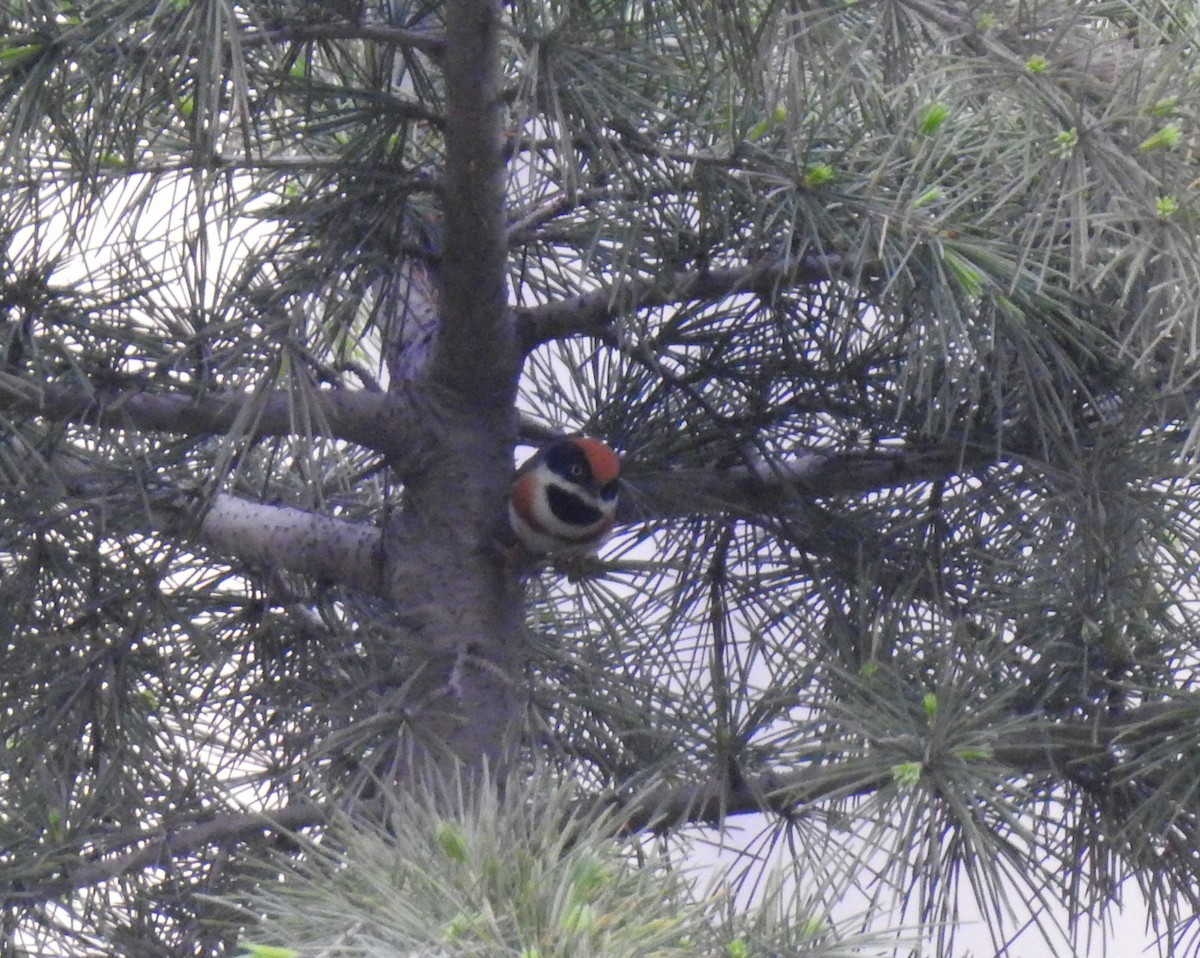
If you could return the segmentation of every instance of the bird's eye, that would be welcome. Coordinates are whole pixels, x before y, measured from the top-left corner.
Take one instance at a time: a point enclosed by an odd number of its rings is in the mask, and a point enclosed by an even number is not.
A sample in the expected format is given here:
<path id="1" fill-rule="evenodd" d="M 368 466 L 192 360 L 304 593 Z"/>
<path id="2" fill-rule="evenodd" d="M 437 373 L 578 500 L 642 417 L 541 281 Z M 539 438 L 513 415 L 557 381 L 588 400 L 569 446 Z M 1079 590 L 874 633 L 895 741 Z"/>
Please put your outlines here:
<path id="1" fill-rule="evenodd" d="M 572 463 L 568 470 L 569 477 L 573 480 L 581 480 L 586 478 L 586 471 L 583 465 L 578 463 Z"/>

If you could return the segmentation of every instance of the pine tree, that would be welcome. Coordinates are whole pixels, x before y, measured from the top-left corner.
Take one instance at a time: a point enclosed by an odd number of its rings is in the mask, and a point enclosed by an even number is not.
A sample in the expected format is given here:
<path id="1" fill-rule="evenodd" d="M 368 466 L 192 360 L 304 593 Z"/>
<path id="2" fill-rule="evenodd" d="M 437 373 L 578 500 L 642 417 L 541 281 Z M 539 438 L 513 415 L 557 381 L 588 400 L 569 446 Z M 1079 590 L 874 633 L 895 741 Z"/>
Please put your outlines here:
<path id="1" fill-rule="evenodd" d="M 573 934 L 629 904 L 626 937 L 587 947 L 618 954 L 881 948 L 953 954 L 959 906 L 976 902 L 999 949 L 1019 929 L 1065 921 L 1080 954 L 1129 881 L 1142 895 L 1165 953 L 1200 954 L 1200 698 L 1194 690 L 1200 498 L 1195 479 L 1200 251 L 1197 244 L 1196 11 L 1179 0 L 964 2 L 957 0 L 337 0 L 9 0 L 0 45 L 0 625 L 7 667 L 0 679 L 0 885 L 6 954 L 195 955 L 226 953 L 274 899 L 264 863 L 290 887 L 334 887 L 364 858 L 433 841 L 450 869 L 503 851 L 531 884 L 542 871 L 501 839 L 520 812 L 565 912 L 516 896 L 484 936 L 477 911 L 431 928 L 429 945 L 538 956 L 513 930 L 567 915 Z M 617 532 L 593 569 L 513 562 L 504 518 L 515 453 L 577 431 L 605 438 L 625 458 Z M 628 869 L 638 836 L 700 834 L 754 813 L 762 833 L 723 879 L 764 907 L 723 926 L 673 871 L 679 847 Z M 414 953 L 412 939 L 370 952 L 358 918 L 335 953 Z M 647 875 L 658 876 L 679 928 L 649 918 Z M 544 823 L 561 819 L 578 845 L 550 840 Z M 766 879 L 760 852 L 792 874 Z"/>

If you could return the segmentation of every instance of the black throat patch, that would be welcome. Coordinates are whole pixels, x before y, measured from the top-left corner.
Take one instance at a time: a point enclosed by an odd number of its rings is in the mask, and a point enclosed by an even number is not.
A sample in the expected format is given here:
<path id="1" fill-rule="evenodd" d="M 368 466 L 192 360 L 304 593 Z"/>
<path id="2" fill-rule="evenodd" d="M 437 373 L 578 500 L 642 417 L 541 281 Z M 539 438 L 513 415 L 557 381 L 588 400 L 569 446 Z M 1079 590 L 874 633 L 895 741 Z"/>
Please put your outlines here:
<path id="1" fill-rule="evenodd" d="M 547 500 L 552 514 L 559 520 L 570 525 L 577 526 L 582 529 L 590 527 L 601 521 L 605 516 L 594 504 L 555 484 L 550 484 L 546 490 Z"/>

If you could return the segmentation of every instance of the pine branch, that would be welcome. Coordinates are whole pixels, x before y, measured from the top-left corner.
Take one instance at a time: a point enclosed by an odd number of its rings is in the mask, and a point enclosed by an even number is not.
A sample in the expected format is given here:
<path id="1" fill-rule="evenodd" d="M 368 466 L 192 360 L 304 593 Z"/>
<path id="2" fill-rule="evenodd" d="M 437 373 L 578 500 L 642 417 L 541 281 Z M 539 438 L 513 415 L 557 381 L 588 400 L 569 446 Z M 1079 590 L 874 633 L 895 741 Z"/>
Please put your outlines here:
<path id="1" fill-rule="evenodd" d="M 797 494 L 815 497 L 867 492 L 953 476 L 966 469 L 982 468 L 989 461 L 980 455 L 968 460 L 961 449 L 911 453 L 898 452 L 825 455 L 818 453 L 757 468 L 737 467 L 712 471 L 688 470 L 633 477 L 633 494 L 623 498 L 617 522 L 711 514 L 768 515 L 798 501 Z M 361 584 L 377 581 L 381 532 L 376 527 L 318 515 L 291 507 L 253 503 L 227 495 L 218 495 L 202 521 L 196 537 L 221 554 L 254 565 L 280 568 L 332 581 Z M 861 551 L 863 542 L 851 548 L 825 518 L 814 515 L 808 524 L 793 515 L 789 522 L 792 543 L 819 556 Z"/>
<path id="2" fill-rule="evenodd" d="M 833 755 L 829 764 L 739 777 L 735 781 L 724 775 L 701 782 L 640 792 L 635 800 L 613 799 L 627 829 L 664 831 L 688 824 L 718 825 L 730 816 L 768 812 L 789 817 L 802 814 L 808 806 L 871 794 L 894 783 L 891 770 L 881 772 L 879 761 L 857 759 L 839 762 Z M 77 890 L 149 868 L 162 867 L 173 858 L 198 852 L 208 846 L 250 841 L 269 832 L 284 833 L 325 823 L 329 809 L 314 803 L 301 803 L 264 812 L 228 813 L 178 828 L 160 828 L 124 836 L 119 845 L 134 850 L 112 857 L 115 846 L 101 860 L 56 858 L 40 875 L 29 873 L 0 882 L 0 903 L 27 905 L 57 898 Z M 1183 701 L 1145 706 L 1102 723 L 1031 720 L 1019 742 L 1009 730 L 985 758 L 1006 768 L 1014 776 L 1037 780 L 1046 776 L 1102 779 L 1116 762 L 1116 750 L 1152 743 L 1167 735 L 1179 735 L 1182 748 L 1194 735 L 1195 705 Z M 1182 817 L 1195 817 L 1197 810 L 1179 809 Z"/>
<path id="3" fill-rule="evenodd" d="M 630 475 L 618 516 L 618 524 L 696 515 L 769 515 L 781 509 L 790 510 L 789 529 L 792 543 L 815 554 L 834 554 L 844 545 L 825 519 L 814 513 L 806 523 L 794 507 L 814 498 L 869 492 L 948 477 L 987 466 L 992 458 L 958 448 L 867 453 L 811 453 L 794 459 L 708 470 L 683 470 Z M 190 535 L 222 556 L 255 566 L 277 568 L 329 581 L 374 585 L 366 591 L 378 590 L 380 531 L 377 527 L 321 515 L 293 507 L 253 502 L 226 494 L 218 494 Z M 101 472 L 91 465 L 58 455 L 48 465 L 69 494 L 93 497 L 126 489 L 128 477 Z M 162 524 L 191 529 L 195 499 L 182 490 L 160 491 L 154 498 Z"/>
<path id="4" fill-rule="evenodd" d="M 675 517 L 725 514 L 766 516 L 788 508 L 789 542 L 815 555 L 859 554 L 865 546 L 863 531 L 840 531 L 814 509 L 808 520 L 794 510 L 804 499 L 876 491 L 914 483 L 946 478 L 989 464 L 981 454 L 969 459 L 958 449 L 911 453 L 898 452 L 824 455 L 817 453 L 753 470 L 743 467 L 658 473 L 631 478 L 632 493 L 622 498 L 617 524 Z M 199 540 L 219 553 L 254 565 L 280 568 L 331 581 L 361 584 L 377 581 L 381 532 L 374 526 L 316 515 L 297 508 L 248 502 L 229 495 L 219 495 L 196 532 Z"/>
<path id="5" fill-rule="evenodd" d="M 827 453 L 815 450 L 794 458 L 709 470 L 690 469 L 639 475 L 634 470 L 627 476 L 635 495 L 623 497 L 617 521 L 643 520 L 648 516 L 664 518 L 730 510 L 738 513 L 768 515 L 785 503 L 797 501 L 797 496 L 810 498 L 860 494 L 922 482 L 939 480 L 984 468 L 996 460 L 996 453 L 958 446 L 940 446 L 936 448 Z"/>
<path id="6" fill-rule="evenodd" d="M 705 515 L 770 516 L 786 512 L 788 539 L 794 546 L 816 555 L 859 554 L 866 545 L 867 532 L 830 519 L 812 500 L 833 496 L 859 494 L 941 479 L 984 468 L 995 461 L 995 456 L 957 446 L 932 449 L 842 453 L 811 452 L 794 458 L 707 470 L 693 469 L 648 473 L 629 472 L 617 517 L 618 525 L 650 520 Z M 158 525 L 179 529 L 222 556 L 257 567 L 282 569 L 327 581 L 348 583 L 373 594 L 381 590 L 381 531 L 377 526 L 321 515 L 296 507 L 254 502 L 224 493 L 216 495 L 196 524 L 197 501 L 186 489 L 160 489 L 152 496 Z M 70 495 L 107 498 L 128 491 L 129 477 L 59 453 L 46 462 L 55 478 Z M 139 419 L 141 427 L 184 432 L 188 410 L 174 398 L 137 394 L 153 401 L 163 400 L 154 416 Z M 113 425 L 119 413 L 110 407 L 98 421 Z M 87 405 L 80 399 L 78 420 L 97 423 L 96 416 L 81 415 Z M 51 404 L 51 411 L 61 413 L 68 403 Z M 344 394 L 382 399 L 378 393 Z M 272 434 L 261 423 L 256 435 Z M 343 393 L 323 393 L 337 399 Z M 270 414 L 282 419 L 282 410 Z"/>
<path id="7" fill-rule="evenodd" d="M 444 37 L 432 32 L 406 29 L 380 24 L 358 23 L 310 23 L 306 24 L 292 24 L 245 33 L 239 41 L 246 47 L 266 43 L 299 43 L 330 40 L 359 40 L 372 42 L 387 47 L 403 47 L 421 51 L 435 58 L 441 56 L 444 51 L 446 42 Z"/>
<path id="8" fill-rule="evenodd" d="M 294 435 L 297 431 L 294 397 L 283 391 L 262 395 L 243 393 L 220 393 L 194 397 L 177 393 L 149 393 L 136 384 L 87 388 L 38 383 L 0 371 L 0 411 L 12 414 L 31 414 L 50 421 L 83 423 L 99 427 L 119 427 L 190 436 L 223 435 L 241 426 L 245 434 L 254 437 Z M 315 390 L 305 398 L 315 434 L 350 442 L 398 459 L 411 454 L 424 421 L 422 415 L 401 397 L 372 391 L 338 390 Z"/>
<path id="9" fill-rule="evenodd" d="M 381 533 L 377 527 L 319 515 L 293 507 L 255 503 L 222 493 L 216 496 L 201 522 L 196 535 L 198 540 L 222 555 L 254 566 L 287 570 L 325 581 L 346 583 L 374 595 L 382 591 Z"/>
<path id="10" fill-rule="evenodd" d="M 44 458 L 30 450 L 28 460 L 40 462 L 65 495 L 112 504 L 122 497 L 132 496 L 139 504 L 149 503 L 149 526 L 186 535 L 225 558 L 259 568 L 293 572 L 322 581 L 344 583 L 370 594 L 381 593 L 381 534 L 377 526 L 325 516 L 294 507 L 250 501 L 222 492 L 205 504 L 192 491 L 156 482 L 150 491 L 138 487 L 131 491 L 130 475 L 60 450 Z"/>
<path id="11" fill-rule="evenodd" d="M 840 255 L 811 255 L 797 259 L 777 260 L 752 265 L 680 273 L 666 280 L 654 281 L 635 280 L 601 288 L 580 296 L 519 310 L 517 315 L 518 333 L 522 346 L 527 352 L 546 342 L 574 337 L 603 335 L 620 316 L 642 309 L 718 300 L 740 293 L 752 293 L 767 297 L 789 285 L 812 285 L 826 282 L 856 267 Z"/>
<path id="12" fill-rule="evenodd" d="M 40 876 L 26 871 L 22 876 L 0 879 L 0 904 L 8 906 L 50 901 L 84 888 L 151 868 L 164 866 L 173 859 L 211 846 L 237 842 L 247 842 L 272 832 L 288 832 L 320 824 L 327 819 L 328 809 L 314 803 L 300 803 L 265 812 L 231 813 L 215 815 L 209 820 L 179 827 L 159 828 L 130 835 L 121 845 L 135 849 L 122 855 L 97 859 L 94 854 L 75 859 L 62 856 L 49 862 Z"/>
<path id="13" fill-rule="evenodd" d="M 624 807 L 625 823 L 631 829 L 664 830 L 686 824 L 718 824 L 727 816 L 767 812 L 791 817 L 820 802 L 867 795 L 887 786 L 894 780 L 890 765 L 870 758 L 841 761 L 832 754 L 828 763 L 782 772 L 778 771 L 734 776 L 718 775 L 703 782 L 669 787 L 646 793 Z M 977 760 L 994 762 L 1012 775 L 1021 778 L 1104 782 L 1119 764 L 1119 751 L 1140 745 L 1150 747 L 1167 735 L 1179 736 L 1181 747 L 1195 741 L 1195 704 L 1180 702 L 1148 705 L 1100 723 L 1090 721 L 1062 722 L 1031 718 L 1019 737 L 1009 727 Z M 1200 818 L 1200 807 L 1179 810 L 1184 817 Z M 919 755 L 924 753 L 924 742 L 914 739 L 909 750 Z"/>

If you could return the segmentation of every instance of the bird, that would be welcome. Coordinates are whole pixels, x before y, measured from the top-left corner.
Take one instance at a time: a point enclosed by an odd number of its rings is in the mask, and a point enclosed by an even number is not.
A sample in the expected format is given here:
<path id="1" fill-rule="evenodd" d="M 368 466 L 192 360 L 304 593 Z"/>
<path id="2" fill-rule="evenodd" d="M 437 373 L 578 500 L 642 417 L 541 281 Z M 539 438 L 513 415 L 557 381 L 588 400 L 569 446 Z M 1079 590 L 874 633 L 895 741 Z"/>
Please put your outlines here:
<path id="1" fill-rule="evenodd" d="M 556 440 L 542 447 L 518 469 L 511 489 L 508 510 L 510 526 L 518 541 L 529 554 L 569 558 L 586 558 L 593 555 L 610 534 L 617 506 L 620 463 L 618 455 L 603 441 L 585 435 Z"/>

